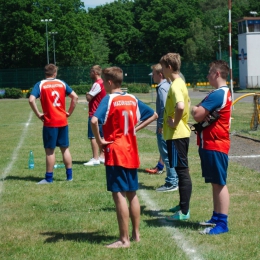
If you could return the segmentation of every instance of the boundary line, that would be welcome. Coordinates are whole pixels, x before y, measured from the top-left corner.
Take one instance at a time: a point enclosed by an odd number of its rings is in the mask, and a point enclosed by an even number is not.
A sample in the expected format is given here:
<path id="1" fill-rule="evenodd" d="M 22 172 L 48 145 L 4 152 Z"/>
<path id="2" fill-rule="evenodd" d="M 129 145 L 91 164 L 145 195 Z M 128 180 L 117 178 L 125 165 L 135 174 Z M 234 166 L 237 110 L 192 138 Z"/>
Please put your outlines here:
<path id="1" fill-rule="evenodd" d="M 20 140 L 18 144 L 15 148 L 11 157 L 11 160 L 7 166 L 7 167 L 4 168 L 0 181 L 0 195 L 1 195 L 3 190 L 3 186 L 4 180 L 8 174 L 11 170 L 13 166 L 15 161 L 16 161 L 18 153 L 23 144 L 26 133 L 27 133 L 28 127 L 32 118 L 33 112 L 32 110 L 29 115 L 29 119 L 28 120 L 25 124 L 25 126 L 21 135 Z"/>
<path id="2" fill-rule="evenodd" d="M 192 246 L 181 232 L 176 228 L 174 226 L 172 227 L 166 226 L 168 227 L 162 226 L 166 231 L 172 235 L 172 237 L 175 241 L 177 246 L 183 250 L 183 251 L 187 256 L 190 260 L 203 260 L 203 259 L 199 254 L 196 249 Z M 148 204 L 148 207 L 153 210 L 158 210 L 159 208 L 150 198 L 146 191 L 140 189 L 139 191 L 138 189 L 138 195 L 139 193 L 141 199 Z M 158 219 L 159 222 L 163 222 L 164 224 L 164 219 Z"/>

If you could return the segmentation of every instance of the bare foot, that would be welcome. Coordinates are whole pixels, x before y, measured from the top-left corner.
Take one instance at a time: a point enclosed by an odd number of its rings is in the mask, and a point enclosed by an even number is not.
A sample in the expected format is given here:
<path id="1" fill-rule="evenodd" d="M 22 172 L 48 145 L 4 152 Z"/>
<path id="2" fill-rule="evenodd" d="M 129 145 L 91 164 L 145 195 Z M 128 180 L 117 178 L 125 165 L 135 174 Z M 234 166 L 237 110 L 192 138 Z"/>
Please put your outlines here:
<path id="1" fill-rule="evenodd" d="M 119 240 L 113 243 L 105 246 L 108 248 L 126 248 L 130 247 L 130 242 L 124 243 L 121 241 Z"/>
<path id="2" fill-rule="evenodd" d="M 140 242 L 140 238 L 139 234 L 140 233 L 136 234 L 133 232 L 132 231 L 132 236 L 130 240 L 132 241 L 139 242 Z"/>

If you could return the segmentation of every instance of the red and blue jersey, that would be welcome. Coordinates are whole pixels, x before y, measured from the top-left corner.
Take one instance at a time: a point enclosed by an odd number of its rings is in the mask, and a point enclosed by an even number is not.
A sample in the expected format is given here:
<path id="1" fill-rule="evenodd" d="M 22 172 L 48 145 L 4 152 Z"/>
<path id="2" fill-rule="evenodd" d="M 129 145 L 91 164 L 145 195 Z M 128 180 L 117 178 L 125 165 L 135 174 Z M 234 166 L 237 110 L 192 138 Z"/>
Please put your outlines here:
<path id="1" fill-rule="evenodd" d="M 66 95 L 69 95 L 73 90 L 64 82 L 58 79 L 52 79 L 46 79 L 36 83 L 30 95 L 34 95 L 36 98 L 40 98 L 42 108 L 44 116 L 44 126 L 51 127 L 62 127 L 68 124 L 67 120 L 66 107 Z"/>
<path id="2" fill-rule="evenodd" d="M 123 93 L 113 93 L 103 98 L 94 115 L 94 116 L 98 118 L 100 124 L 102 124 L 104 137 L 105 140 L 114 142 L 106 146 L 105 153 L 105 159 L 106 165 L 115 166 L 121 166 L 127 168 L 138 168 L 140 165 L 135 127 L 139 121 L 143 121 L 150 117 L 154 114 L 154 111 L 131 94 Z"/>
<path id="3" fill-rule="evenodd" d="M 197 141 L 198 145 L 200 145 L 203 149 L 210 150 L 218 151 L 223 153 L 228 154 L 230 147 L 230 139 L 229 134 L 231 119 L 231 111 L 232 101 L 231 94 L 228 87 L 224 86 L 213 91 L 207 95 L 200 105 L 206 109 L 210 112 L 217 111 L 220 115 L 219 119 L 214 122 L 210 125 L 202 130 L 201 134 L 198 134 Z"/>
<path id="4" fill-rule="evenodd" d="M 91 89 L 89 92 L 90 95 L 94 97 L 89 101 L 89 117 L 92 117 L 100 103 L 102 99 L 106 96 L 106 92 L 103 84 L 103 80 L 101 79 L 97 79 L 99 80 L 96 80 Z"/>

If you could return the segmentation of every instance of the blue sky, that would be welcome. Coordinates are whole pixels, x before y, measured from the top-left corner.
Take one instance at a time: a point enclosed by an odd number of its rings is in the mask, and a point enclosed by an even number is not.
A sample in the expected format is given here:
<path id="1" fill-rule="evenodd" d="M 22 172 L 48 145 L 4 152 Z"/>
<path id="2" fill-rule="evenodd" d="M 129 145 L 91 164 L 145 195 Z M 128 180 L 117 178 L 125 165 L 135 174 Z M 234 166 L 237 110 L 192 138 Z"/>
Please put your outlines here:
<path id="1" fill-rule="evenodd" d="M 114 2 L 114 0 L 82 0 L 80 1 L 84 2 L 85 8 L 87 9 L 89 7 L 93 8 L 99 5 L 105 5 L 103 4 Z"/>

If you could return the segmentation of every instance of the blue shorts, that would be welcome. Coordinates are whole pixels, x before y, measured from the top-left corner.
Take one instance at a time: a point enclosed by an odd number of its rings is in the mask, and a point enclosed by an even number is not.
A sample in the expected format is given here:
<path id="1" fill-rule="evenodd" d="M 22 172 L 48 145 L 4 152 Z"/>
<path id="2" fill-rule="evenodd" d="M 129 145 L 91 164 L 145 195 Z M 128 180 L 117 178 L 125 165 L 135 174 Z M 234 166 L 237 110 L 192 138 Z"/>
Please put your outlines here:
<path id="1" fill-rule="evenodd" d="M 95 137 L 92 131 L 91 126 L 91 118 L 93 117 L 89 117 L 88 120 L 88 139 L 94 139 Z M 101 138 L 105 137 L 103 135 L 102 124 L 99 124 L 99 131 Z"/>
<path id="2" fill-rule="evenodd" d="M 138 190 L 138 180 L 137 169 L 130 169 L 119 166 L 106 166 L 106 168 L 107 190 L 113 192 L 127 192 L 134 191 Z"/>
<path id="3" fill-rule="evenodd" d="M 43 138 L 44 148 L 48 148 L 53 149 L 57 146 L 60 147 L 68 147 L 69 145 L 69 133 L 68 124 L 67 126 L 61 127 L 47 127 L 45 126 L 44 125 L 42 135 L 43 133 Z"/>
<path id="4" fill-rule="evenodd" d="M 228 162 L 228 155 L 221 152 L 209 150 L 206 150 L 200 147 L 199 149 L 199 153 L 201 160 L 202 175 L 205 179 L 205 183 L 212 183 L 222 185 L 226 185 L 227 174 Z"/>

